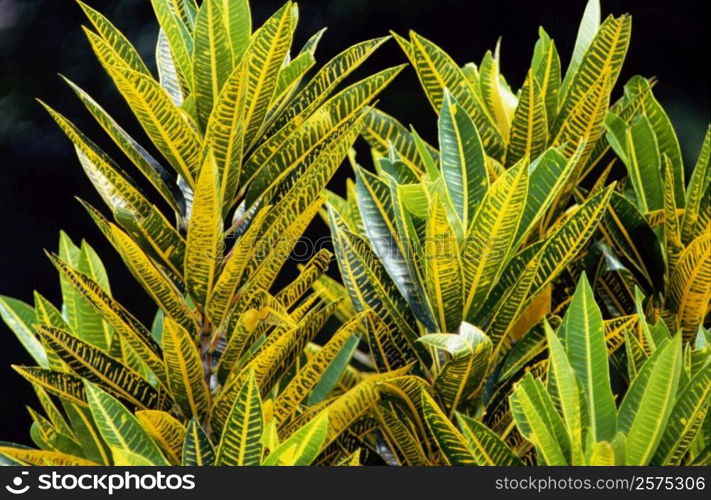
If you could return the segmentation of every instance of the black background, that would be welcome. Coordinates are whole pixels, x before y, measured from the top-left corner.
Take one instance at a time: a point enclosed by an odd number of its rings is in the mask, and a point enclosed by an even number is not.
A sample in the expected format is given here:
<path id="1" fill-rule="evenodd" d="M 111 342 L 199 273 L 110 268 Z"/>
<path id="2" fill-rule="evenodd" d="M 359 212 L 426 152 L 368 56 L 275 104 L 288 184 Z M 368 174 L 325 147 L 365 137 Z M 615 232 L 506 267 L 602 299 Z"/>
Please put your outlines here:
<path id="1" fill-rule="evenodd" d="M 99 207 L 103 205 L 79 166 L 71 145 L 33 98 L 40 97 L 73 121 L 112 154 L 116 151 L 100 140 L 100 131 L 56 73 L 65 74 L 91 94 L 135 137 L 144 137 L 91 52 L 79 26 L 88 24 L 78 6 L 71 0 L 0 0 L 0 293 L 31 302 L 34 288 L 58 305 L 59 291 L 57 276 L 41 250 L 57 248 L 58 231 L 64 228 L 75 241 L 85 238 L 98 250 L 108 268 L 114 295 L 140 318 L 149 321 L 155 309 L 73 197 L 78 196 Z M 302 0 L 295 48 L 323 26 L 329 26 L 316 54 L 320 65 L 354 42 L 386 34 L 390 28 L 403 35 L 411 28 L 435 42 L 451 54 L 458 63 L 478 62 L 502 34 L 502 71 L 514 89 L 519 88 L 528 68 L 539 25 L 543 25 L 556 42 L 564 66 L 570 56 L 585 0 Z M 628 12 L 633 15 L 632 42 L 620 82 L 635 74 L 660 78 L 655 93 L 669 113 L 679 135 L 687 168 L 694 163 L 709 116 L 708 71 L 708 0 L 602 0 L 603 16 Z M 35 403 L 30 386 L 9 368 L 10 363 L 25 364 L 32 363 L 10 331 L 0 323 L 0 440 L 29 443 L 29 417 L 22 406 Z M 411 123 L 433 143 L 436 118 L 411 69 L 407 68 L 382 95 L 379 106 L 405 123 Z M 148 0 L 87 0 L 88 4 L 104 13 L 132 40 L 153 70 L 153 51 L 157 29 Z M 406 61 L 394 42 L 387 43 L 355 77 Z M 253 25 L 258 26 L 282 4 L 281 0 L 252 0 Z M 339 192 L 347 172 L 344 168 L 331 184 Z M 325 226 L 318 220 L 310 230 L 312 235 L 325 234 Z"/>

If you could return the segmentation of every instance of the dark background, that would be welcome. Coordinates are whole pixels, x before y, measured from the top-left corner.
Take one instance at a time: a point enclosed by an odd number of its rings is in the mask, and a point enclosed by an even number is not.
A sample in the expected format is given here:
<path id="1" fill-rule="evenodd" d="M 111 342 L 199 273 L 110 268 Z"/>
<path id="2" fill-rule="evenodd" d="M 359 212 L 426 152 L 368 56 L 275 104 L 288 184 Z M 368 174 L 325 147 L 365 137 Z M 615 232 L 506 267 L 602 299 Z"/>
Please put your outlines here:
<path id="1" fill-rule="evenodd" d="M 73 197 L 78 196 L 104 208 L 77 162 L 72 146 L 34 99 L 39 97 L 67 116 L 92 138 L 102 137 L 95 123 L 56 74 L 65 74 L 91 94 L 135 137 L 144 137 L 91 52 L 79 26 L 89 23 L 72 0 L 0 0 L 0 293 L 31 302 L 34 288 L 59 305 L 59 279 L 41 250 L 56 249 L 59 229 L 65 229 L 75 241 L 85 237 L 98 251 L 109 270 L 114 295 L 140 318 L 149 323 L 155 308 L 131 277 L 117 256 Z M 501 69 L 514 89 L 519 88 L 528 68 L 539 25 L 543 25 L 556 42 L 564 67 L 569 60 L 585 0 L 302 0 L 295 48 L 323 26 L 329 26 L 316 54 L 320 65 L 354 42 L 386 34 L 390 28 L 403 35 L 411 28 L 441 46 L 459 63 L 479 62 L 487 49 L 493 49 L 499 35 L 503 35 Z M 603 15 L 630 12 L 633 16 L 632 42 L 620 82 L 635 74 L 660 78 L 654 93 L 669 113 L 679 135 L 687 168 L 694 163 L 709 118 L 708 67 L 708 0 L 602 0 Z M 25 364 L 32 363 L 10 331 L 0 323 L 0 440 L 29 443 L 29 417 L 22 406 L 35 403 L 30 385 L 9 368 L 10 363 Z M 88 4 L 104 13 L 133 41 L 151 68 L 157 30 L 149 0 L 86 0 Z M 380 98 L 380 107 L 417 128 L 427 138 L 434 142 L 435 116 L 412 71 L 408 67 Z M 389 42 L 357 74 L 362 75 L 406 60 L 394 42 Z M 282 4 L 281 0 L 252 0 L 253 25 L 258 26 Z M 333 182 L 334 190 L 341 191 L 345 170 Z M 318 221 L 310 231 L 323 234 L 326 228 Z"/>

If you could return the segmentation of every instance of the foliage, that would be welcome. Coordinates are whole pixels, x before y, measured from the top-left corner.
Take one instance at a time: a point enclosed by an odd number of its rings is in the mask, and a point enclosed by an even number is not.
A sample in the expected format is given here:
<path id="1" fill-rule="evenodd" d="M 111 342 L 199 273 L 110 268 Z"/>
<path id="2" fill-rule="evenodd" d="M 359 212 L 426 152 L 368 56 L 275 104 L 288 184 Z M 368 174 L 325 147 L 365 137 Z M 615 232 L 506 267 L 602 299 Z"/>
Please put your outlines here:
<path id="1" fill-rule="evenodd" d="M 617 101 L 612 98 L 630 40 L 631 18 L 626 15 L 601 20 L 598 1 L 589 0 L 566 72 L 553 41 L 541 28 L 527 76 L 516 92 L 500 72 L 501 49 L 486 53 L 480 64 L 459 65 L 443 50 L 417 33 L 393 36 L 414 69 L 437 116 L 437 148 L 372 104 L 401 68 L 388 68 L 336 92 L 336 87 L 387 39 L 370 40 L 346 49 L 308 79 L 322 31 L 314 35 L 295 56 L 289 55 L 299 10 L 290 2 L 254 31 L 246 0 L 151 0 L 160 26 L 156 50 L 157 80 L 130 43 L 104 16 L 82 4 L 94 30 L 86 30 L 92 48 L 161 158 L 139 144 L 82 89 L 67 82 L 125 157 L 116 162 L 55 109 L 44 106 L 75 146 L 80 163 L 112 214 L 113 221 L 83 200 L 88 213 L 158 308 L 150 330 L 113 298 L 103 262 L 87 242 L 76 244 L 62 232 L 58 252 L 48 254 L 60 275 L 62 305 L 58 308 L 36 292 L 34 306 L 1 296 L 0 313 L 37 365 L 14 367 L 35 388 L 43 413 L 30 409 L 35 450 L 3 442 L 0 453 L 8 463 L 49 465 L 359 465 L 589 465 L 708 464 L 711 447 L 709 429 L 711 262 L 710 131 L 688 181 L 674 129 L 651 89 L 656 82 L 635 75 Z M 326 249 L 314 254 L 293 281 L 275 290 L 276 279 L 298 240 L 319 211 L 330 226 L 341 282 L 325 274 L 333 255 Z M 355 173 L 344 198 L 324 188 L 347 155 Z M 359 134 L 370 144 L 374 169 L 361 167 L 351 148 Z M 156 202 L 118 164 L 128 161 L 145 177 Z"/>
<path id="2" fill-rule="evenodd" d="M 102 14 L 80 3 L 94 30 L 85 29 L 93 50 L 161 158 L 154 157 L 77 84 L 66 81 L 126 158 L 114 160 L 58 112 L 43 104 L 74 145 L 82 167 L 112 214 L 113 222 L 88 203 L 81 203 L 159 309 L 150 330 L 112 297 L 106 270 L 96 252 L 84 241 L 78 246 L 62 232 L 58 253 L 48 254 L 60 274 L 63 305 L 58 309 L 37 292 L 34 307 L 7 297 L 0 301 L 3 317 L 32 355 L 38 366 L 15 366 L 16 371 L 33 384 L 47 417 L 32 409 L 32 438 L 42 451 L 3 447 L 3 455 L 22 464 L 98 463 L 103 464 L 309 464 L 346 429 L 330 423 L 327 410 L 298 422 L 310 394 L 318 388 L 322 399 L 345 391 L 360 378 L 341 381 L 352 351 L 361 317 L 344 324 L 323 347 L 312 342 L 339 304 L 308 293 L 311 285 L 326 269 L 332 254 L 324 249 L 307 262 L 297 278 L 273 295 L 269 292 L 295 244 L 324 201 L 321 192 L 357 136 L 366 107 L 401 69 L 388 68 L 337 91 L 337 86 L 384 42 L 385 38 L 366 41 L 344 50 L 306 81 L 322 31 L 315 34 L 296 55 L 290 55 L 299 9 L 289 2 L 254 31 L 246 0 L 207 0 L 199 7 L 192 0 L 153 0 L 160 27 L 156 49 L 157 80 L 131 44 Z M 119 165 L 130 161 L 152 186 L 150 194 Z"/>
<path id="3" fill-rule="evenodd" d="M 366 334 L 376 371 L 407 367 L 425 382 L 430 395 L 421 401 L 387 402 L 390 417 L 379 418 L 396 463 L 411 464 L 549 463 L 536 439 L 543 428 L 533 431 L 508 402 L 540 377 L 552 386 L 549 362 L 568 325 L 584 328 L 586 309 L 574 309 L 576 283 L 587 274 L 595 292 L 586 299 L 599 301 L 606 316 L 597 313 L 597 372 L 605 372 L 608 356 L 614 368 L 615 400 L 639 390 L 641 364 L 630 370 L 630 355 L 653 355 L 657 345 L 646 332 L 664 327 L 684 337 L 684 350 L 701 334 L 711 298 L 711 256 L 708 252 L 709 221 L 704 192 L 709 184 L 708 135 L 687 187 L 675 132 L 652 92 L 653 82 L 635 75 L 625 86 L 624 95 L 614 102 L 612 92 L 629 43 L 630 17 L 611 17 L 599 23 L 599 5 L 589 2 L 568 70 L 563 74 L 555 44 L 541 28 L 524 86 L 514 93 L 499 71 L 501 47 L 486 54 L 480 64 L 457 65 L 439 46 L 417 34 L 394 36 L 411 63 L 438 118 L 438 148 L 426 143 L 419 135 L 379 109 L 370 108 L 363 133 L 372 150 L 374 173 L 351 159 L 356 175 L 344 198 L 330 192 L 328 214 L 344 288 L 356 312 L 373 310 L 379 318 Z M 569 443 L 556 464 L 590 464 L 594 447 L 619 446 L 613 434 L 597 434 L 597 415 L 592 415 L 588 424 L 566 429 L 577 439 L 573 456 Z M 585 394 L 601 415 L 615 413 L 612 392 Z M 571 387 L 585 387 L 588 374 L 577 370 L 580 359 L 572 359 Z M 669 463 L 694 462 L 697 453 L 683 446 Z M 552 407 L 537 393 L 530 406 L 539 412 Z M 709 394 L 702 393 L 697 418 L 704 419 Z M 441 453 L 421 444 L 415 454 L 412 443 L 430 443 L 435 440 Z M 582 415 L 592 406 L 582 399 L 574 411 Z M 681 440 L 688 446 L 698 429 L 690 428 Z M 557 349 L 556 370 L 567 370 Z M 559 406 L 563 396 L 554 392 L 549 398 Z M 636 341 L 641 351 L 628 351 L 627 344 Z M 657 186 L 648 180 L 651 171 L 659 178 Z M 671 366 L 667 362 L 666 380 L 671 380 Z M 695 355 L 706 360 L 707 351 Z"/>
<path id="4" fill-rule="evenodd" d="M 707 438 L 700 429 L 706 414 L 710 383 L 708 332 L 700 329 L 696 345 L 682 345 L 682 335 L 672 336 L 663 321 L 653 326 L 644 324 L 644 331 L 655 337 L 649 352 L 641 349 L 637 358 L 629 352 L 630 386 L 616 409 L 608 375 L 604 329 L 601 314 L 593 299 L 592 289 L 584 276 L 580 282 L 561 325 L 556 333 L 545 323 L 547 344 L 550 354 L 544 383 L 528 374 L 518 383 L 510 400 L 517 427 L 535 446 L 538 462 L 549 465 L 679 465 L 696 437 L 701 441 Z M 694 463 L 696 449 L 688 454 L 687 463 Z M 639 342 L 631 334 L 628 343 Z"/>

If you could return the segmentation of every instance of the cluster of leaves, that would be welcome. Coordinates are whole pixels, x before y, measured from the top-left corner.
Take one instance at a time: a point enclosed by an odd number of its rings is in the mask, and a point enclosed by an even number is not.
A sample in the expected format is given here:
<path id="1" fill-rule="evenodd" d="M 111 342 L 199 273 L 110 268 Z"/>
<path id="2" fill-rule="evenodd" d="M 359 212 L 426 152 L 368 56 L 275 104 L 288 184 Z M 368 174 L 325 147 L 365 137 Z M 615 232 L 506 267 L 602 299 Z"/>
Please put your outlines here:
<path id="1" fill-rule="evenodd" d="M 335 93 L 335 87 L 387 39 L 367 40 L 344 51 L 307 79 L 321 31 L 293 57 L 289 53 L 299 11 L 289 2 L 253 32 L 246 0 L 152 0 L 160 26 L 156 54 L 159 77 L 156 81 L 128 40 L 99 13 L 81 4 L 94 29 L 86 32 L 93 49 L 160 156 L 158 161 L 77 85 L 67 82 L 115 144 L 161 197 L 159 208 L 114 160 L 54 109 L 48 111 L 75 146 L 82 167 L 108 207 L 113 221 L 83 200 L 88 213 L 159 308 L 150 330 L 113 298 L 102 261 L 86 241 L 77 246 L 62 232 L 58 254 L 49 254 L 60 275 L 63 304 L 58 309 L 37 292 L 34 306 L 0 297 L 0 314 L 38 364 L 14 368 L 35 387 L 44 415 L 31 408 L 33 448 L 0 442 L 2 461 L 15 464 L 218 465 L 438 465 L 709 464 L 710 454 L 711 333 L 707 330 L 711 299 L 711 135 L 709 131 L 688 182 L 675 132 L 652 92 L 654 81 L 634 76 L 616 102 L 611 99 L 629 43 L 631 20 L 627 15 L 601 20 L 598 1 L 588 2 L 570 63 L 563 73 L 555 44 L 542 28 L 524 84 L 515 93 L 500 72 L 500 46 L 476 64 L 459 65 L 437 45 L 415 33 L 393 36 L 412 65 L 438 117 L 438 148 L 370 103 L 402 68 L 387 68 Z M 318 251 L 292 282 L 275 291 L 273 286 L 295 243 L 319 211 L 330 225 L 341 282 L 324 274 L 333 256 L 327 249 Z M 342 197 L 324 188 L 347 155 L 356 174 Z M 360 134 L 371 146 L 374 170 L 360 166 L 350 148 Z M 339 325 L 322 346 L 314 341 L 329 321 Z"/>

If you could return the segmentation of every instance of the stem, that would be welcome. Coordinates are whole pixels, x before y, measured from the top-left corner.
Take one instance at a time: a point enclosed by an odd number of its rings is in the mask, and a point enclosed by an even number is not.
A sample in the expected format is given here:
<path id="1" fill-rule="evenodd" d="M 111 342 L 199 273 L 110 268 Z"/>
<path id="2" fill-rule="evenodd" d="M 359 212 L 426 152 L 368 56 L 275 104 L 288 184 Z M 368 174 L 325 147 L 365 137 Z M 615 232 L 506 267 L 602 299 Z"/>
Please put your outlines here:
<path id="1" fill-rule="evenodd" d="M 205 316 L 201 328 L 199 342 L 199 348 L 203 369 L 203 375 L 208 391 L 207 389 L 208 404 L 211 405 L 212 392 L 211 387 L 211 381 L 213 373 L 213 351 L 210 349 L 211 331 L 210 323 Z M 211 430 L 210 419 L 206 417 L 202 423 L 208 435 L 211 435 Z"/>
<path id="2" fill-rule="evenodd" d="M 211 328 L 208 320 L 205 319 L 201 327 L 199 343 L 200 354 L 203 367 L 203 376 L 208 388 L 208 394 L 210 394 L 210 384 L 213 372 L 213 350 L 210 348 L 211 344 Z"/>

